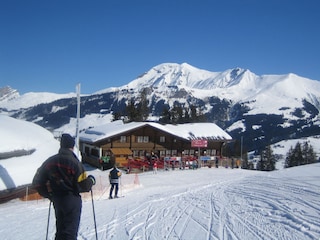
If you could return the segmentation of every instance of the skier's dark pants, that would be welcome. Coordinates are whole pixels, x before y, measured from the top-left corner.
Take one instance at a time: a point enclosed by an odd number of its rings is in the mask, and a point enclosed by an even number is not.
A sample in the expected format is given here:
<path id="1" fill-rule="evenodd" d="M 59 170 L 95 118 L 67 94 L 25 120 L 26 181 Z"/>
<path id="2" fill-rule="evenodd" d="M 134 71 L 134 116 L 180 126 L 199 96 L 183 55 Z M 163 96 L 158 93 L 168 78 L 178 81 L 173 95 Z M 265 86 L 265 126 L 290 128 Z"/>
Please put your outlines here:
<path id="1" fill-rule="evenodd" d="M 55 240 L 76 240 L 79 226 L 81 213 L 82 203 L 81 197 L 70 193 L 70 194 L 62 196 L 53 196 L 53 204 L 55 209 L 56 221 L 56 233 Z"/>
<path id="2" fill-rule="evenodd" d="M 118 183 L 111 183 L 110 195 L 108 196 L 112 197 L 112 193 L 115 187 L 115 197 L 119 196 L 118 195 L 118 191 L 119 187 L 118 188 Z"/>

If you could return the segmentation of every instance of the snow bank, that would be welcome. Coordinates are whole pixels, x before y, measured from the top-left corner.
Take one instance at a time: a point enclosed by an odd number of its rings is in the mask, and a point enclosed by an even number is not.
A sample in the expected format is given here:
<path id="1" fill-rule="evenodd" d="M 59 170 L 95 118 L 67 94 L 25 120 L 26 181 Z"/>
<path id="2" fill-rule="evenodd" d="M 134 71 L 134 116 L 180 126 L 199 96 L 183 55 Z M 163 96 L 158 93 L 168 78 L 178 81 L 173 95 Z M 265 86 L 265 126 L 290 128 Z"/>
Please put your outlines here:
<path id="1" fill-rule="evenodd" d="M 13 152 L 19 150 L 23 150 L 32 152 L 31 155 L 17 157 L 13 157 L 6 159 L 0 159 L 0 177 L 2 181 L 0 181 L 0 190 L 8 189 L 31 183 L 32 179 L 37 168 L 50 156 L 57 153 L 59 148 L 59 143 L 50 132 L 39 126 L 30 122 L 15 119 L 4 115 L 0 115 L 0 130 L 1 134 L 0 143 L 0 153 L 4 153 Z"/>

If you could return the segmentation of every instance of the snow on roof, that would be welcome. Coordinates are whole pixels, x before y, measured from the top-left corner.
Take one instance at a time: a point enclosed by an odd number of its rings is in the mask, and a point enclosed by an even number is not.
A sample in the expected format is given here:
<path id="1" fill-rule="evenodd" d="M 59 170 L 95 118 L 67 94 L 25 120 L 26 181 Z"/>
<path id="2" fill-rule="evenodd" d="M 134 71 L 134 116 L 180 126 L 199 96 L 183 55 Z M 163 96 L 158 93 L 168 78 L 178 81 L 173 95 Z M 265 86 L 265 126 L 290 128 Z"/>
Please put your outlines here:
<path id="1" fill-rule="evenodd" d="M 215 124 L 213 123 L 195 123 L 181 124 L 175 125 L 169 124 L 163 125 L 158 123 L 150 122 L 132 122 L 125 124 L 120 120 L 106 124 L 91 128 L 83 132 L 79 135 L 81 141 L 94 143 L 103 139 L 110 137 L 142 127 L 146 126 L 150 126 L 168 133 L 181 138 L 188 140 L 196 139 L 219 140 L 232 140 L 231 136 Z"/>
<path id="2" fill-rule="evenodd" d="M 186 124 L 173 125 L 169 124 L 165 126 L 165 127 L 173 132 L 175 132 L 175 135 L 189 140 L 196 139 L 220 140 L 231 140 L 232 138 L 231 136 L 222 129 L 215 124 L 213 123 L 188 123 Z"/>

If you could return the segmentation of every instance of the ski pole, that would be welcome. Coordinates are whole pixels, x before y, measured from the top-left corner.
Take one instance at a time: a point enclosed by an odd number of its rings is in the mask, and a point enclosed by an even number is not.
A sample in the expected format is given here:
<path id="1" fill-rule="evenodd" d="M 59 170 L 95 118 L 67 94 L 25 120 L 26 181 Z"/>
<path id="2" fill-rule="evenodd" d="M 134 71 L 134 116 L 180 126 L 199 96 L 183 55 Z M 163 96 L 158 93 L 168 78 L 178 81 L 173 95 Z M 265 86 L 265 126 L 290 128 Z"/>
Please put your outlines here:
<path id="1" fill-rule="evenodd" d="M 91 197 L 92 201 L 93 215 L 94 220 L 95 232 L 96 240 L 98 240 L 97 229 L 96 223 L 95 212 L 94 204 L 93 197 L 93 192 L 91 188 Z"/>
<path id="2" fill-rule="evenodd" d="M 52 201 L 50 201 L 49 206 L 48 216 L 47 223 L 46 238 L 46 240 L 48 239 L 48 233 L 49 227 L 50 215 L 51 209 Z"/>
<path id="3" fill-rule="evenodd" d="M 120 185 L 119 183 L 120 187 L 120 195 L 122 198 L 122 184 L 121 177 L 119 177 L 119 179 Z"/>

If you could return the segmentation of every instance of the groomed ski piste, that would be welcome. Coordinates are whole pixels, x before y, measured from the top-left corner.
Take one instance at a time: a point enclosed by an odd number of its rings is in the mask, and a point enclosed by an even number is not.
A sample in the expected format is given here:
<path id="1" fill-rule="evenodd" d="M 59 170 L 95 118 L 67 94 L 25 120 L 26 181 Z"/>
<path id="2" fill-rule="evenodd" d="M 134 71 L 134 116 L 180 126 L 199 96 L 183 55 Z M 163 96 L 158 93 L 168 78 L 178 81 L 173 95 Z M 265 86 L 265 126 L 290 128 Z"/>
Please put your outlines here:
<path id="1" fill-rule="evenodd" d="M 177 239 L 186 240 L 191 239 L 292 239 L 320 239 L 320 177 L 320 164 L 314 164 L 270 172 L 251 171 L 242 169 L 214 168 L 202 168 L 195 170 L 159 170 L 157 174 L 150 172 L 135 174 L 122 174 L 119 194 L 121 198 L 109 200 L 108 171 L 93 170 L 89 169 L 88 173 L 96 176 L 97 182 L 93 189 L 93 205 L 90 193 L 83 194 L 83 207 L 78 239 L 83 240 L 96 239 L 93 214 L 93 206 L 95 212 L 98 239 L 125 239 L 142 240 Z M 24 201 L 14 200 L 0 206 L 0 231 L 1 239 L 45 239 L 48 216 L 49 200 Z M 49 239 L 54 239 L 55 229 L 55 220 L 53 208 L 51 210 L 49 228 Z"/>

